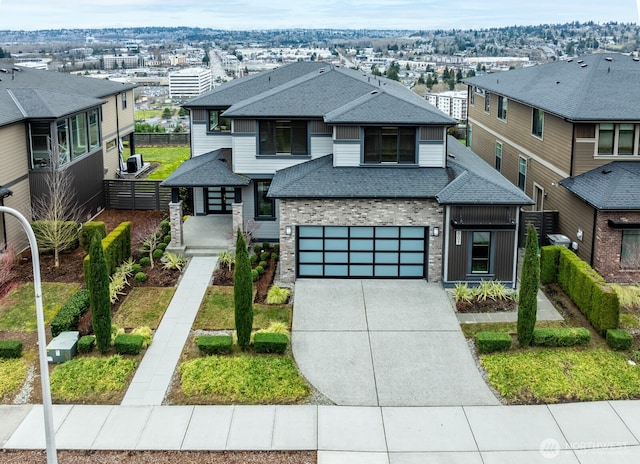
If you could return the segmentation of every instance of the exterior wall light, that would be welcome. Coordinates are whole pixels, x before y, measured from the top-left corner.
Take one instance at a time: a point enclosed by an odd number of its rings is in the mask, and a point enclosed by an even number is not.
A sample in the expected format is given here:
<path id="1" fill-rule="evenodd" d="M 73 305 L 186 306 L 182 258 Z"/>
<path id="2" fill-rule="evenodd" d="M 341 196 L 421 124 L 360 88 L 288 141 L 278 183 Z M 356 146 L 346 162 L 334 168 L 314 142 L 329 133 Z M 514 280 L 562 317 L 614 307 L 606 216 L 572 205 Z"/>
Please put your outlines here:
<path id="1" fill-rule="evenodd" d="M 288 226 L 285 226 L 285 234 L 289 236 L 292 235 L 292 227 L 290 225 L 286 225 Z"/>
<path id="2" fill-rule="evenodd" d="M 438 237 L 440 233 L 439 227 L 438 226 L 434 226 L 432 229 L 432 234 L 434 237 Z"/>

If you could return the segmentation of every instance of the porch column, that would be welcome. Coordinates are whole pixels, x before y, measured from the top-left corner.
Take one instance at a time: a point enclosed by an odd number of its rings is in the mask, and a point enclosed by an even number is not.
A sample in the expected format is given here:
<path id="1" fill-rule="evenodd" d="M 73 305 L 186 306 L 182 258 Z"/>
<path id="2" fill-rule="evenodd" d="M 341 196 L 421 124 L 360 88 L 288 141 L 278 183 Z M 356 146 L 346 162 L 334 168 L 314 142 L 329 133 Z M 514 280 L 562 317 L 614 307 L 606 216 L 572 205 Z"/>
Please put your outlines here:
<path id="1" fill-rule="evenodd" d="M 169 203 L 169 217 L 171 229 L 171 241 L 167 247 L 170 251 L 178 253 L 184 252 L 186 247 L 185 248 L 183 237 L 183 224 L 182 220 L 183 212 L 183 206 L 182 201 L 178 200 L 177 203 L 173 201 Z"/>
<path id="2" fill-rule="evenodd" d="M 233 232 L 234 243 L 237 236 L 237 230 L 239 229 L 244 233 L 243 216 L 243 202 L 235 203 L 235 201 L 232 205 L 232 225 L 233 229 L 232 234 Z"/>

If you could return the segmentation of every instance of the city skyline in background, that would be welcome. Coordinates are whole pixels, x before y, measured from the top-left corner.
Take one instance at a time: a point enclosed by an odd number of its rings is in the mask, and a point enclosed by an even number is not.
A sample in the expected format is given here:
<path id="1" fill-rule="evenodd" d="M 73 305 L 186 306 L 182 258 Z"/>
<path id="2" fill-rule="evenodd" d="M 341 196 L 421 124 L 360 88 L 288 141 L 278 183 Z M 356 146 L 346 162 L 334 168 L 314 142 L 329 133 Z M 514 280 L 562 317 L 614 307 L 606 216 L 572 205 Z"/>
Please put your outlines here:
<path id="1" fill-rule="evenodd" d="M 435 0 L 424 0 L 418 3 L 414 0 L 327 0 L 311 8 L 303 2 L 288 0 L 274 0 L 267 2 L 256 0 L 233 0 L 212 4 L 191 0 L 94 0 L 88 1 L 0 0 L 0 30 L 19 30 L 139 27 L 177 27 L 181 26 L 236 30 L 310 28 L 355 29 L 478 29 L 519 25 L 553 24 L 580 21 L 639 23 L 640 0 L 611 0 L 607 2 L 588 0 L 579 3 L 579 9 L 574 2 L 564 3 L 547 0 L 540 0 L 533 8 L 530 4 L 501 0 L 488 0 L 481 2 L 466 0 L 451 0 L 446 3 Z"/>

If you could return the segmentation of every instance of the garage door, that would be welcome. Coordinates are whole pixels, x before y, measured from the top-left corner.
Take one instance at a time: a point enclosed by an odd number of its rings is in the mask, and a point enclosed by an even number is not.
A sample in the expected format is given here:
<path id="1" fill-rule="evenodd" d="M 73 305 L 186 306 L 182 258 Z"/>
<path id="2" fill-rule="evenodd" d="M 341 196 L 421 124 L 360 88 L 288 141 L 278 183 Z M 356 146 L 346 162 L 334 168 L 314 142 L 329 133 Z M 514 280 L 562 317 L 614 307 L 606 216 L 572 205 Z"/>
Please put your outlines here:
<path id="1" fill-rule="evenodd" d="M 426 278 L 428 227 L 360 226 L 299 226 L 297 230 L 297 263 L 298 277 L 369 278 Z"/>

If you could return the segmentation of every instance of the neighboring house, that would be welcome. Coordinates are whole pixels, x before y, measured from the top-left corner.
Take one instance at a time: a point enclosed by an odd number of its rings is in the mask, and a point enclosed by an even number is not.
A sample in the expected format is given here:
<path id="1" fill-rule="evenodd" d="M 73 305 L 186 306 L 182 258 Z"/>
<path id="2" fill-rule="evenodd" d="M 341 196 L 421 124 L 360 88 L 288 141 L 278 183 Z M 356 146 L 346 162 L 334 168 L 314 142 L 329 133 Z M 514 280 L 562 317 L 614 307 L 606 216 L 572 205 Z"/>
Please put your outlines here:
<path id="1" fill-rule="evenodd" d="M 28 220 L 32 220 L 32 199 L 40 197 L 47 189 L 44 176 L 52 167 L 52 160 L 59 159 L 60 168 L 72 175 L 76 200 L 83 215 L 88 218 L 104 207 L 103 178 L 114 178 L 120 167 L 120 150 L 122 137 L 128 137 L 131 145 L 134 128 L 133 93 L 134 85 L 13 66 L 8 63 L 0 63 L 0 158 L 2 162 L 0 173 L 0 197 L 4 196 L 4 205 L 19 210 Z M 12 242 L 18 250 L 27 247 L 27 237 L 17 221 L 0 215 L 0 242 Z"/>
<path id="2" fill-rule="evenodd" d="M 578 255 L 608 279 L 626 281 L 640 279 L 640 171 L 637 163 L 640 159 L 640 60 L 636 57 L 612 53 L 603 53 L 548 64 L 470 78 L 465 80 L 469 87 L 469 122 L 468 145 L 512 182 L 534 199 L 533 210 L 558 211 L 559 226 L 557 232 L 567 236 Z"/>
<path id="3" fill-rule="evenodd" d="M 193 188 L 196 214 L 233 214 L 233 229 L 250 230 L 255 241 L 271 240 L 280 242 L 280 279 L 290 282 L 300 277 L 327 278 L 418 278 L 450 284 L 459 281 L 499 280 L 513 285 L 515 281 L 518 216 L 520 207 L 532 201 L 503 178 L 495 178 L 494 170 L 446 132 L 456 122 L 407 89 L 393 81 L 318 62 L 300 62 L 227 83 L 187 103 L 191 117 L 192 158 L 181 165 L 162 185 L 173 188 L 171 248 L 183 248 L 178 187 Z"/>

